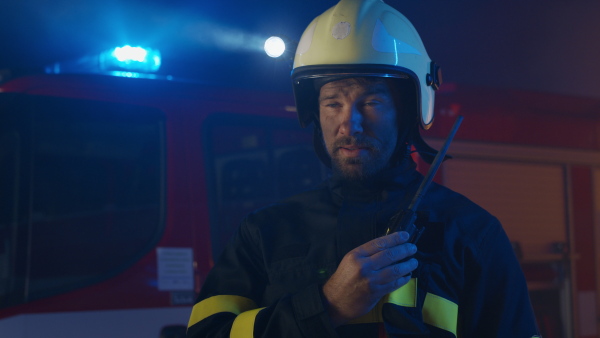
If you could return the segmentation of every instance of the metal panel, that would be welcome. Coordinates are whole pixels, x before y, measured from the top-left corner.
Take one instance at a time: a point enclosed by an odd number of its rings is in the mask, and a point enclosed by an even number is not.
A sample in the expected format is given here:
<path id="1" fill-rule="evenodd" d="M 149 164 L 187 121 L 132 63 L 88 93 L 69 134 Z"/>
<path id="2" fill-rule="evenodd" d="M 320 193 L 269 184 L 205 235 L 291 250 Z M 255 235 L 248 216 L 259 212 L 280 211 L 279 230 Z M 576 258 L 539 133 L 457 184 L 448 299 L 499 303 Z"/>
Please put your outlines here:
<path id="1" fill-rule="evenodd" d="M 565 187 L 563 166 L 559 165 L 518 163 L 514 162 L 461 159 L 454 159 L 446 163 L 444 169 L 444 184 L 450 188 L 466 196 L 500 219 L 511 241 L 519 243 L 524 259 L 555 253 L 559 244 L 567 242 L 566 233 Z"/>

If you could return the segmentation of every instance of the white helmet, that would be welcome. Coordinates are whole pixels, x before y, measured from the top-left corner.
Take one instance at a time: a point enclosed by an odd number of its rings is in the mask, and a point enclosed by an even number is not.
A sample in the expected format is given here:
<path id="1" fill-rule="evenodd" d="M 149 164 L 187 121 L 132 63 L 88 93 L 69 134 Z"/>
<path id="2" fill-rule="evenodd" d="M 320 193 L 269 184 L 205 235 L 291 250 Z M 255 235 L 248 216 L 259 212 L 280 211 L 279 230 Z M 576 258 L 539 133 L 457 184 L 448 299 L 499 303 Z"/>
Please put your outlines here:
<path id="1" fill-rule="evenodd" d="M 434 91 L 438 89 L 442 81 L 440 67 L 430 59 L 416 30 L 406 17 L 381 0 L 343 0 L 313 20 L 305 30 L 297 46 L 292 73 L 292 78 L 298 115 L 301 126 L 305 127 L 314 121 L 318 129 L 318 104 L 319 86 L 328 81 L 346 77 L 371 76 L 394 79 L 392 89 L 398 89 L 393 95 L 402 97 L 403 122 L 408 124 L 410 138 L 406 142 L 413 143 L 423 157 L 420 147 L 427 153 L 433 151 L 421 139 L 418 129 L 418 125 L 425 129 L 429 128 L 433 121 Z"/>

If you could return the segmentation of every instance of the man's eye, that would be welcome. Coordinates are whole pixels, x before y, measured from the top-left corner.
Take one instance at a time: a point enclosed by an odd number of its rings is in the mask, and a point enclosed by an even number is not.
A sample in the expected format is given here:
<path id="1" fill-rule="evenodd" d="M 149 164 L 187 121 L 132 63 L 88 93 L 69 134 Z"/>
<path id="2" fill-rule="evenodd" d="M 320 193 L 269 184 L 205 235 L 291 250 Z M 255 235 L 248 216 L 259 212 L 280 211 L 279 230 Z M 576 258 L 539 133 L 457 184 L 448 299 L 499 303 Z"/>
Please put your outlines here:
<path id="1" fill-rule="evenodd" d="M 375 106 L 379 104 L 381 102 L 375 101 L 367 101 L 366 103 L 365 101 L 363 105 L 368 107 L 373 106 Z"/>
<path id="2" fill-rule="evenodd" d="M 340 107 L 340 104 L 338 103 L 327 103 L 329 104 L 325 104 L 325 106 L 331 108 L 335 108 Z"/>

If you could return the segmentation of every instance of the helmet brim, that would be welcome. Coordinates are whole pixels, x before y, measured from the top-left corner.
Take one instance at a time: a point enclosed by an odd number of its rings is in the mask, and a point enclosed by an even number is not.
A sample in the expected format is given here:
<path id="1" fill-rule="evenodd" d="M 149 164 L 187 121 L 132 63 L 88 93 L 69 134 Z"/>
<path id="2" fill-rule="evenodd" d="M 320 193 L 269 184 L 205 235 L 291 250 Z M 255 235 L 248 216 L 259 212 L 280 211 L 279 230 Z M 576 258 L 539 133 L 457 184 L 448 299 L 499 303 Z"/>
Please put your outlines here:
<path id="1" fill-rule="evenodd" d="M 351 65 L 328 65 L 306 66 L 295 68 L 292 72 L 291 78 L 293 83 L 294 96 L 300 125 L 304 128 L 313 123 L 319 128 L 319 121 L 318 100 L 320 87 L 328 82 L 345 78 L 360 77 L 374 77 L 396 79 L 402 79 L 413 83 L 411 93 L 403 96 L 412 102 L 413 99 L 416 107 L 415 117 L 418 117 L 420 110 L 418 77 L 411 71 L 400 67 L 380 64 L 355 64 Z"/>

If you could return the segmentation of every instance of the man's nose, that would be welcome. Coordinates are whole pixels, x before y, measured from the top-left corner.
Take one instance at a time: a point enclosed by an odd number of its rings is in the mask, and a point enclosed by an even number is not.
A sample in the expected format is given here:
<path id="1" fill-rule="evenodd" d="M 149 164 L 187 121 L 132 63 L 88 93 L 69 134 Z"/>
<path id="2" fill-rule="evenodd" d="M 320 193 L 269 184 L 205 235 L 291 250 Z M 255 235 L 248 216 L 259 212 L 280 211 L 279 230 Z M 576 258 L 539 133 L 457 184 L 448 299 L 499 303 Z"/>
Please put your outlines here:
<path id="1" fill-rule="evenodd" d="M 340 128 L 340 134 L 350 136 L 363 132 L 363 125 L 362 127 L 363 120 L 363 116 L 359 109 L 358 109 L 356 105 L 353 105 L 347 108 L 342 117 L 342 120 Z"/>

